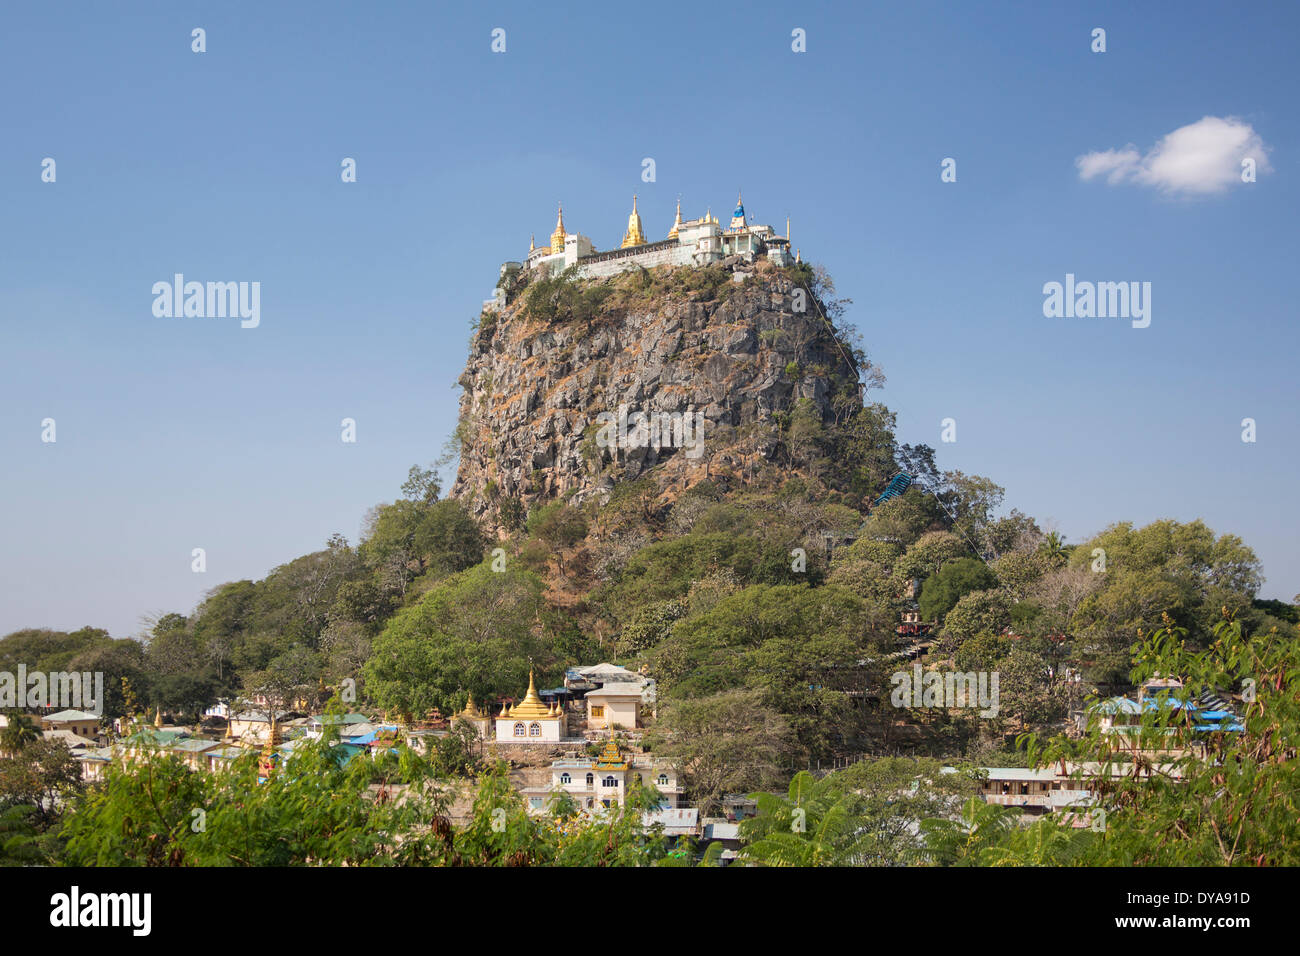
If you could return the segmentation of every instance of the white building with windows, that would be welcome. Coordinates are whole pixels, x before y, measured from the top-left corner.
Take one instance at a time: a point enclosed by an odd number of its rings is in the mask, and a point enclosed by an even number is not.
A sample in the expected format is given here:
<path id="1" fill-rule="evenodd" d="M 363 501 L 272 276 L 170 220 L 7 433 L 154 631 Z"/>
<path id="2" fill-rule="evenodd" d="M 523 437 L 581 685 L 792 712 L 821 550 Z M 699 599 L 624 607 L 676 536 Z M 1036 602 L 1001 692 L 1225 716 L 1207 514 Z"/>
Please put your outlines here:
<path id="1" fill-rule="evenodd" d="M 621 755 L 615 741 L 609 740 L 598 758 L 569 757 L 552 762 L 550 785 L 521 788 L 530 811 L 540 813 L 547 810 L 555 793 L 564 793 L 573 799 L 581 809 L 595 809 L 623 803 L 628 789 L 636 781 L 652 786 L 663 795 L 663 808 L 671 809 L 679 806 L 683 790 L 676 769 L 647 755 L 637 754 Z"/>
<path id="2" fill-rule="evenodd" d="M 638 682 L 607 683 L 586 694 L 588 729 L 634 730 L 641 727 L 642 684 Z"/>
<path id="3" fill-rule="evenodd" d="M 484 309 L 497 312 L 506 305 L 506 295 L 502 287 L 508 275 L 516 271 L 543 268 L 550 277 L 574 266 L 580 278 L 608 277 L 629 269 L 662 266 L 703 266 L 719 262 L 728 256 L 737 255 L 750 262 L 762 254 L 779 266 L 786 266 L 799 258 L 790 256 L 789 219 L 783 237 L 769 225 L 749 223 L 740 195 L 727 228 L 709 211 L 698 219 L 682 220 L 680 200 L 673 225 L 664 241 L 647 242 L 635 197 L 624 236 L 619 248 L 600 253 L 586 235 L 566 231 L 561 204 L 557 216 L 557 223 L 549 244 L 537 248 L 534 237 L 524 261 L 507 261 L 500 267 L 499 284 L 492 299 L 484 302 Z"/>
<path id="4" fill-rule="evenodd" d="M 546 705 L 536 691 L 534 673 L 530 670 L 529 685 L 525 698 L 513 706 L 503 704 L 501 712 L 495 719 L 495 738 L 498 743 L 544 743 L 553 744 L 561 742 L 566 737 L 566 719 L 562 708 L 557 704 Z"/>

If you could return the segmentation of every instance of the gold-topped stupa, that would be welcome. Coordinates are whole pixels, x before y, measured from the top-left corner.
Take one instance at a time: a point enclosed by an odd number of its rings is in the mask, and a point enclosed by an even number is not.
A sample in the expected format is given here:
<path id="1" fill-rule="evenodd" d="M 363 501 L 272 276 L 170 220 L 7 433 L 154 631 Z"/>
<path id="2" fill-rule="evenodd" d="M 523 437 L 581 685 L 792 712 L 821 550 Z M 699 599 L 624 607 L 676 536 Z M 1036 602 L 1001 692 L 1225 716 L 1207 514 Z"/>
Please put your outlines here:
<path id="1" fill-rule="evenodd" d="M 507 711 L 503 710 L 502 716 L 508 716 L 515 719 L 556 719 L 559 715 L 549 706 L 542 701 L 536 690 L 533 670 L 530 667 L 529 686 L 525 698 Z"/>
<path id="2" fill-rule="evenodd" d="M 465 707 L 457 716 L 469 719 L 480 719 L 485 716 L 478 710 L 471 691 L 468 697 L 467 703 Z"/>
<path id="3" fill-rule="evenodd" d="M 637 198 L 634 193 L 633 209 L 628 219 L 628 227 L 620 247 L 624 249 L 646 244 L 641 219 L 637 210 Z"/>
<path id="4" fill-rule="evenodd" d="M 677 199 L 676 212 L 675 220 L 667 238 L 672 239 L 678 238 L 679 230 L 683 223 L 681 215 L 680 198 Z"/>
<path id="5" fill-rule="evenodd" d="M 566 235 L 563 219 L 562 210 L 562 205 L 560 203 L 557 218 L 557 226 L 551 237 L 550 244 L 550 250 L 551 254 L 563 253 Z"/>

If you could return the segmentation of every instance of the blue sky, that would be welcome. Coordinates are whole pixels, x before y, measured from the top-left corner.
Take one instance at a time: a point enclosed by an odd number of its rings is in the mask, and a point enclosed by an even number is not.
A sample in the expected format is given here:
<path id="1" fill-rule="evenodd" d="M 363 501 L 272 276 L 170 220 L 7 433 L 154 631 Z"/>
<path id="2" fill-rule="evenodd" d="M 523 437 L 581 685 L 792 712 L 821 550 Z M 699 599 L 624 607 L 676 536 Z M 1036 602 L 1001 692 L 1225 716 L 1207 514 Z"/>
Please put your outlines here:
<path id="1" fill-rule="evenodd" d="M 741 186 L 751 218 L 783 227 L 788 214 L 803 257 L 827 265 L 888 385 L 877 396 L 897 411 L 900 440 L 936 445 L 941 466 L 994 477 L 1012 504 L 1077 541 L 1117 520 L 1196 519 L 1243 537 L 1264 560 L 1264 595 L 1288 599 L 1300 589 L 1294 476 L 1298 468 L 1295 299 L 1296 5 L 1117 4 L 557 5 L 65 3 L 6 7 L 0 32 L 0 197 L 4 210 L 0 235 L 0 634 L 22 626 L 101 626 L 126 637 L 145 613 L 191 610 L 209 587 L 255 577 L 342 532 L 355 542 L 366 509 L 394 497 L 411 463 L 432 461 L 454 425 L 469 328 L 502 262 L 551 232 L 559 199 L 568 225 L 607 249 L 620 239 L 633 191 L 652 239 L 667 232 L 679 193 L 685 215 L 726 214 Z M 1270 171 L 1212 194 L 1189 194 L 1135 168 L 1119 182 L 1081 178 L 1076 158 L 1133 144 L 1139 156 L 1205 116 L 1231 118 L 1265 144 Z M 156 319 L 151 286 L 178 271 L 193 279 L 261 282 L 261 326 L 243 330 L 236 319 Z M 1152 322 L 1044 318 L 1042 286 L 1069 273 L 1082 279 L 1152 283 Z M 358 183 L 340 182 L 341 158 L 356 158 Z M 342 418 L 357 419 L 358 443 L 340 442 Z M 190 572 L 192 548 L 207 550 L 207 573 Z M 942 158 L 957 159 L 957 182 L 940 182 Z M 940 421 L 957 420 L 957 442 L 940 443 Z M 1107 52 L 1090 52 L 1092 28 L 1107 30 Z M 1240 441 L 1244 417 L 1257 419 L 1258 441 Z M 192 28 L 207 30 L 207 52 L 191 52 Z M 40 442 L 45 417 L 57 420 L 57 443 Z M 807 53 L 791 52 L 792 29 L 806 29 Z M 494 27 L 506 30 L 506 53 L 489 50 Z M 43 158 L 56 159 L 57 182 L 41 182 Z M 655 158 L 657 182 L 641 181 L 642 158 Z"/>

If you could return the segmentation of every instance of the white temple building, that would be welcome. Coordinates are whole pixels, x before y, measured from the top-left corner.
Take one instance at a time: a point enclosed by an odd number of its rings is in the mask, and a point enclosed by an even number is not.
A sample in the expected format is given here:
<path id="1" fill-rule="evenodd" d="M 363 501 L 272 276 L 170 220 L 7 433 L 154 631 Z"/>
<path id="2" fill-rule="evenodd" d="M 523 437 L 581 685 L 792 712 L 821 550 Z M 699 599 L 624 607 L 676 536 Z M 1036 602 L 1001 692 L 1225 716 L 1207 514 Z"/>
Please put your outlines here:
<path id="1" fill-rule="evenodd" d="M 740 195 L 727 228 L 709 210 L 699 219 L 682 220 L 680 200 L 673 225 L 665 240 L 650 242 L 646 239 L 635 195 L 626 231 L 618 249 L 600 253 L 586 235 L 566 231 L 561 204 L 549 244 L 539 247 L 531 239 L 528 253 L 523 261 L 507 261 L 500 266 L 500 280 L 515 271 L 545 268 L 549 277 L 575 266 L 579 278 L 607 277 L 635 267 L 651 268 L 655 266 L 706 266 L 737 254 L 749 262 L 762 254 L 781 267 L 797 260 L 790 255 L 789 219 L 783 237 L 769 225 L 749 224 Z M 484 309 L 496 311 L 505 306 L 505 291 L 498 285 L 493 299 L 484 302 Z"/>

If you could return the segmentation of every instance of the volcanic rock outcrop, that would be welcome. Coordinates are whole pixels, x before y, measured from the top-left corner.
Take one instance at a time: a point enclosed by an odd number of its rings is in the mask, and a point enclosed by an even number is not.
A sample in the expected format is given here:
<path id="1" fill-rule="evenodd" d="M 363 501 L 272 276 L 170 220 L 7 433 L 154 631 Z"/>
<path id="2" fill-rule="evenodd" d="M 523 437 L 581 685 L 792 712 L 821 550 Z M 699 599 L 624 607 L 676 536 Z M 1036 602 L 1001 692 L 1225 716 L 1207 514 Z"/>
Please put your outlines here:
<path id="1" fill-rule="evenodd" d="M 573 283 L 600 301 L 579 319 L 561 309 L 532 309 L 526 286 L 499 312 L 483 312 L 460 383 L 463 389 L 458 430 L 462 456 L 452 494 L 489 525 L 497 525 L 502 501 L 514 497 L 524 509 L 557 497 L 576 502 L 608 495 L 618 481 L 652 475 L 662 491 L 680 490 L 702 479 L 741 480 L 758 459 L 773 459 L 796 404 L 805 398 L 824 421 L 861 404 L 857 366 L 815 298 L 799 279 L 807 274 L 761 262 L 749 265 L 726 264 L 705 270 L 684 268 Z M 661 447 L 639 443 L 635 425 L 637 413 L 666 415 Z M 703 433 L 683 448 L 668 424 L 703 413 Z M 615 441 L 620 416 L 632 422 Z"/>

